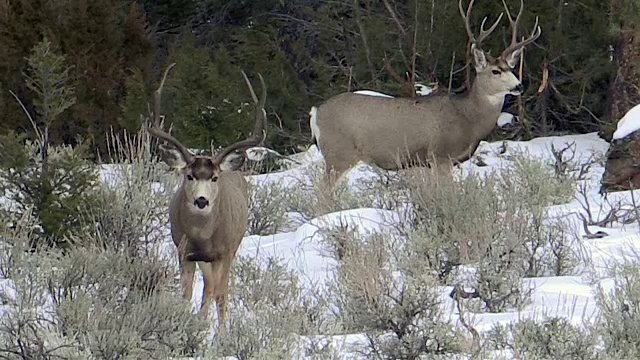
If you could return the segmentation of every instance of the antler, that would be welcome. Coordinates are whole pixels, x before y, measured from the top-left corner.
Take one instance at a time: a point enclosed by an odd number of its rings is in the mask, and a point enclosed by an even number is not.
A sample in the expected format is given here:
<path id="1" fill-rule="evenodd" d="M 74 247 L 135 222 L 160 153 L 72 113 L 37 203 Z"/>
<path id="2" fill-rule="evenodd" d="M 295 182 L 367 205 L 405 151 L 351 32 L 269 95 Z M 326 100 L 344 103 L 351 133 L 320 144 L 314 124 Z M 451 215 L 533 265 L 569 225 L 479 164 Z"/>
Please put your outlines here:
<path id="1" fill-rule="evenodd" d="M 175 147 L 181 154 L 185 162 L 190 163 L 193 158 L 193 154 L 181 143 L 176 138 L 160 129 L 159 127 L 160 122 L 161 96 L 166 79 L 170 71 L 175 65 L 175 63 L 171 63 L 165 70 L 162 79 L 158 88 L 154 93 L 154 124 L 150 127 L 144 125 L 146 130 L 153 136 L 166 141 Z"/>
<path id="2" fill-rule="evenodd" d="M 248 86 L 253 100 L 256 105 L 256 121 L 252 135 L 246 139 L 235 143 L 222 150 L 214 159 L 214 163 L 220 163 L 226 156 L 235 151 L 242 150 L 259 145 L 263 141 L 266 136 L 266 116 L 264 108 L 266 99 L 266 86 L 263 78 L 261 74 L 258 74 L 262 88 L 262 97 L 258 100 L 251 84 L 245 72 L 242 71 L 243 76 Z"/>
<path id="3" fill-rule="evenodd" d="M 487 36 L 493 32 L 499 23 L 503 15 L 502 11 L 498 18 L 489 28 L 485 30 L 484 28 L 487 18 L 486 16 L 482 22 L 480 28 L 480 32 L 476 39 L 471 28 L 470 21 L 470 17 L 471 11 L 475 0 L 471 0 L 467 9 L 465 13 L 462 4 L 462 0 L 459 0 L 459 10 L 462 17 L 464 21 L 467 34 L 471 42 L 475 44 L 477 48 L 480 48 L 482 42 Z"/>
<path id="4" fill-rule="evenodd" d="M 504 6 L 510 23 L 511 35 L 512 35 L 510 44 L 503 52 L 501 56 L 503 58 L 507 58 L 509 55 L 535 41 L 539 37 L 541 33 L 541 29 L 538 23 L 538 16 L 536 19 L 534 27 L 528 38 L 520 42 L 517 41 L 517 29 L 523 9 L 523 0 L 520 0 L 520 8 L 515 20 L 512 17 L 509 10 L 505 0 L 502 0 Z"/>

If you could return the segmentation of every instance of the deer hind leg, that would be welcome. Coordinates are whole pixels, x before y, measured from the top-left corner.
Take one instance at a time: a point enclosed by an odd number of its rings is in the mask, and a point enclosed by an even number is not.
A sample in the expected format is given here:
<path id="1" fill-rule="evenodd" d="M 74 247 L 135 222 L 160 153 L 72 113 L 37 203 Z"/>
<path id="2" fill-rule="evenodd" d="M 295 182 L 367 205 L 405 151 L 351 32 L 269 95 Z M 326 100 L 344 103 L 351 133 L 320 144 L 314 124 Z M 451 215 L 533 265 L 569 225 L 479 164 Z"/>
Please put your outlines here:
<path id="1" fill-rule="evenodd" d="M 449 183 L 454 182 L 454 163 L 449 159 L 439 159 L 435 164 L 435 171 L 438 181 L 443 181 Z"/>
<path id="2" fill-rule="evenodd" d="M 320 191 L 324 194 L 330 195 L 334 194 L 337 186 L 344 178 L 349 171 L 358 161 L 357 159 L 343 159 L 335 160 L 331 158 L 327 158 L 325 161 L 325 170 L 323 179 L 320 185 Z"/>
<path id="3" fill-rule="evenodd" d="M 336 189 L 339 182 L 346 174 L 350 167 L 342 167 L 338 168 L 334 167 L 329 167 L 329 163 L 327 163 L 327 169 L 324 174 L 323 179 L 316 185 L 315 190 L 317 198 L 317 207 L 316 211 L 320 214 L 325 214 L 333 211 L 335 207 L 336 197 Z"/>
<path id="4" fill-rule="evenodd" d="M 334 191 L 339 182 L 345 177 L 346 173 L 350 170 L 351 166 L 345 166 L 335 167 L 335 166 L 325 172 L 324 180 L 326 188 L 329 190 Z"/>

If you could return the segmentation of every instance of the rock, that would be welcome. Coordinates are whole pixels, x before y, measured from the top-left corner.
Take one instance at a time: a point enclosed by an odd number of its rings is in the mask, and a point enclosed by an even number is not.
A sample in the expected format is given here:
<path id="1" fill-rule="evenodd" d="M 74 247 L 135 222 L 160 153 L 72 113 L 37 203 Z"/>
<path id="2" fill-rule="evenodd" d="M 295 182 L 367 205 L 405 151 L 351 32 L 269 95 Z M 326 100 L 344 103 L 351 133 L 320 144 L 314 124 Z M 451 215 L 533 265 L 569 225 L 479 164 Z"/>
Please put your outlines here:
<path id="1" fill-rule="evenodd" d="M 606 154 L 606 158 L 605 171 L 602 178 L 600 193 L 628 190 L 635 189 L 640 189 L 640 130 L 636 130 L 630 134 L 620 139 L 616 139 L 612 141 Z"/>

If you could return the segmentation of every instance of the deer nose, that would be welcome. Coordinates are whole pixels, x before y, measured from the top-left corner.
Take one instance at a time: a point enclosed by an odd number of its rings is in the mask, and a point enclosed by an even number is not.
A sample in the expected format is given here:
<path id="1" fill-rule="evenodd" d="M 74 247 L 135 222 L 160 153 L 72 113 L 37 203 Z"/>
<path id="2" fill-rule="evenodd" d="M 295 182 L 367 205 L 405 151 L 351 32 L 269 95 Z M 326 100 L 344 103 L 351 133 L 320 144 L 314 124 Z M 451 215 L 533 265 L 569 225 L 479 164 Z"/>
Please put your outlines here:
<path id="1" fill-rule="evenodd" d="M 209 201 L 205 198 L 203 197 L 199 197 L 194 201 L 194 205 L 196 205 L 199 209 L 203 209 L 207 206 L 209 205 Z"/>
<path id="2" fill-rule="evenodd" d="M 522 83 L 520 83 L 512 89 L 514 90 L 512 91 L 520 93 L 521 95 L 524 91 L 524 87 Z"/>

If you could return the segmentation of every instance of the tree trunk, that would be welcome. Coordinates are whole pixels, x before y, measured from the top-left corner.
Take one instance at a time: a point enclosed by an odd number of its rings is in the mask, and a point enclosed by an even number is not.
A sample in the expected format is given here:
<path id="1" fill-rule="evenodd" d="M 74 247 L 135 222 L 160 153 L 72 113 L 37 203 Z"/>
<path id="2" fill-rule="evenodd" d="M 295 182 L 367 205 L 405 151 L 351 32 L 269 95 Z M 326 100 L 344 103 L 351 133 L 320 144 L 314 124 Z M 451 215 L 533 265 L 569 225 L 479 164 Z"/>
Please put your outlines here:
<path id="1" fill-rule="evenodd" d="M 616 124 L 629 109 L 640 103 L 640 38 L 638 37 L 640 28 L 640 15 L 638 11 L 638 0 L 611 0 L 611 27 L 618 29 L 613 48 L 613 77 L 610 83 L 608 93 L 608 111 L 607 115 L 612 126 L 609 134 L 605 134 L 607 138 L 611 136 Z"/>

